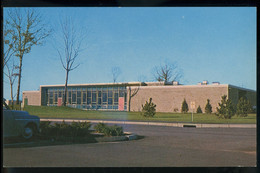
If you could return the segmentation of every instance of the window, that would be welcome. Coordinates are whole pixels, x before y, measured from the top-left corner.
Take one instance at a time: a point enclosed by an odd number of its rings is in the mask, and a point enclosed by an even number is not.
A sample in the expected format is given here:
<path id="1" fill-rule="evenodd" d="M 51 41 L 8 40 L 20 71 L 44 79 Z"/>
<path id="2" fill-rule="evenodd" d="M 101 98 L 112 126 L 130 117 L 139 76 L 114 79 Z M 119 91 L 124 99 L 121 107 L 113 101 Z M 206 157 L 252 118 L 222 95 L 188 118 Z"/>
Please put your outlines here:
<path id="1" fill-rule="evenodd" d="M 119 90 L 119 97 L 124 97 L 124 90 Z"/>
<path id="2" fill-rule="evenodd" d="M 114 93 L 114 104 L 118 104 L 118 93 Z"/>
<path id="3" fill-rule="evenodd" d="M 71 104 L 72 104 L 72 99 L 71 101 L 72 93 L 71 91 L 68 91 L 68 103 Z"/>
<path id="4" fill-rule="evenodd" d="M 87 104 L 91 104 L 91 89 L 88 88 L 87 91 Z"/>
<path id="5" fill-rule="evenodd" d="M 49 90 L 48 94 L 48 98 L 49 104 L 53 104 L 53 91 L 51 90 Z"/>
<path id="6" fill-rule="evenodd" d="M 86 94 L 87 96 L 86 92 L 83 92 L 83 104 L 87 103 L 86 102 Z"/>
<path id="7" fill-rule="evenodd" d="M 107 103 L 107 93 L 103 93 L 103 95 L 102 99 L 103 103 Z"/>
<path id="8" fill-rule="evenodd" d="M 58 97 L 62 97 L 62 92 L 60 91 L 58 91 Z"/>
<path id="9" fill-rule="evenodd" d="M 98 91 L 98 97 L 101 97 L 102 92 L 100 91 Z"/>
<path id="10" fill-rule="evenodd" d="M 87 100 L 87 104 L 91 104 L 91 98 L 88 97 Z"/>
<path id="11" fill-rule="evenodd" d="M 96 92 L 94 92 L 96 91 L 92 92 L 92 103 L 95 102 L 96 102 Z"/>
<path id="12" fill-rule="evenodd" d="M 87 93 L 87 97 L 91 97 L 91 91 L 88 90 Z"/>
<path id="13" fill-rule="evenodd" d="M 76 104 L 76 91 L 72 91 L 72 104 Z"/>
<path id="14" fill-rule="evenodd" d="M 81 91 L 77 91 L 77 104 L 81 104 Z"/>
<path id="15" fill-rule="evenodd" d="M 113 94 L 112 90 L 109 90 L 108 93 L 108 97 L 112 97 L 113 95 Z"/>
<path id="16" fill-rule="evenodd" d="M 49 104 L 53 104 L 53 98 L 50 98 L 49 100 Z"/>
<path id="17" fill-rule="evenodd" d="M 57 91 L 55 91 L 54 96 L 54 104 L 57 104 L 58 96 Z"/>
<path id="18" fill-rule="evenodd" d="M 111 105 L 112 105 L 113 101 L 113 99 L 112 98 L 108 98 L 108 104 Z"/>

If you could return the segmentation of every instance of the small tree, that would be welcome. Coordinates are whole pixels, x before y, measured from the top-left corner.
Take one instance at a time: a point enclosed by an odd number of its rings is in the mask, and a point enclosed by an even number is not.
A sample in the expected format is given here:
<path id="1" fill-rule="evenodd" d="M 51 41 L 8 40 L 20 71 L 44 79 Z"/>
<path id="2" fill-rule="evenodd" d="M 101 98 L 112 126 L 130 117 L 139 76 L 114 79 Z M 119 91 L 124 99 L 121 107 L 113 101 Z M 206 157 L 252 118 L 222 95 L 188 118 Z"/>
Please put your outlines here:
<path id="1" fill-rule="evenodd" d="M 212 113 L 212 107 L 210 103 L 210 101 L 211 100 L 207 99 L 207 103 L 205 107 L 205 113 L 210 114 Z"/>
<path id="2" fill-rule="evenodd" d="M 183 113 L 187 113 L 189 109 L 188 106 L 188 105 L 185 99 L 184 100 L 182 103 L 181 113 L 182 112 Z"/>
<path id="3" fill-rule="evenodd" d="M 198 106 L 196 113 L 202 113 L 202 110 L 199 104 L 199 108 Z"/>
<path id="4" fill-rule="evenodd" d="M 218 118 L 231 119 L 231 117 L 235 115 L 235 109 L 233 105 L 231 100 L 229 99 L 227 99 L 227 95 L 226 95 L 222 96 L 222 98 L 221 103 L 217 103 L 219 104 L 219 107 L 216 108 L 217 110 L 216 116 L 220 117 Z"/>
<path id="5" fill-rule="evenodd" d="M 252 107 L 249 101 L 250 100 L 245 99 L 247 98 L 241 97 L 239 100 L 238 105 L 237 103 L 237 108 L 236 112 L 237 116 L 244 117 L 248 116 L 248 113 L 250 113 L 252 109 Z"/>
<path id="6" fill-rule="evenodd" d="M 142 105 L 142 110 L 141 115 L 145 117 L 152 117 L 154 116 L 156 112 L 156 107 L 155 109 L 156 105 L 152 102 L 152 98 L 150 98 L 148 103 L 147 100 L 145 104 L 146 105 Z"/>

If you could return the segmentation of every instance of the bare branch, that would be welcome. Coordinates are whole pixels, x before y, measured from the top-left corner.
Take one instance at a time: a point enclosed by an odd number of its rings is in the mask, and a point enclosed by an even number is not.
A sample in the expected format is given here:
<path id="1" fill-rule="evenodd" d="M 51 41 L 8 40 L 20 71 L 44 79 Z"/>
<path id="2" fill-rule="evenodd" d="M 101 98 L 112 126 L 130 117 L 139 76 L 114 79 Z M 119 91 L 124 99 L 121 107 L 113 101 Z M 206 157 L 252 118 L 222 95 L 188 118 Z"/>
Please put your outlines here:
<path id="1" fill-rule="evenodd" d="M 154 69 L 155 73 L 154 71 L 154 79 L 157 81 L 164 81 L 166 82 L 175 81 L 179 80 L 182 76 L 182 74 L 180 70 L 179 71 L 178 67 L 176 63 L 171 64 L 165 63 L 164 65 L 156 66 Z"/>
<path id="2" fill-rule="evenodd" d="M 114 84 L 116 82 L 118 77 L 121 73 L 121 71 L 120 67 L 113 67 L 111 71 L 112 71 L 113 80 Z"/>

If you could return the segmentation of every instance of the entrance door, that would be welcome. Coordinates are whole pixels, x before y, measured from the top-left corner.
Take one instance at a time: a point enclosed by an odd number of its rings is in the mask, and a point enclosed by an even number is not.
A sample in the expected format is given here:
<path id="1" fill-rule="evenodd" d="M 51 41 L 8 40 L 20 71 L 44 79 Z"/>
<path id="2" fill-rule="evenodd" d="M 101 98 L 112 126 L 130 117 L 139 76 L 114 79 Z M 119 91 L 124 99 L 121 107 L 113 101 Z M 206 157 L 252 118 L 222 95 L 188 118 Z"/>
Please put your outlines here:
<path id="1" fill-rule="evenodd" d="M 27 106 L 28 104 L 28 98 L 25 98 L 24 101 L 24 105 Z"/>
<path id="2" fill-rule="evenodd" d="M 62 97 L 59 97 L 58 100 L 58 106 L 61 106 L 62 104 Z"/>
<path id="3" fill-rule="evenodd" d="M 124 97 L 119 97 L 118 110 L 123 111 L 124 109 Z"/>

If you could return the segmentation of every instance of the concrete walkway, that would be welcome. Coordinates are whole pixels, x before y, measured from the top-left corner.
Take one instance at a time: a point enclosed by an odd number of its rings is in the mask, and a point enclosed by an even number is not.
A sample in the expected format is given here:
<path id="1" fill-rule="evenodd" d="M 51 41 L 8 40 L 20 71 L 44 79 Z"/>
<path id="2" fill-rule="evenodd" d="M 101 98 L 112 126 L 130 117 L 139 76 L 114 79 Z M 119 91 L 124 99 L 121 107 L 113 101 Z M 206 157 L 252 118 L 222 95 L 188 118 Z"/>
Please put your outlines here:
<path id="1" fill-rule="evenodd" d="M 49 121 L 62 122 L 63 120 L 66 122 L 74 122 L 72 121 L 79 122 L 77 121 L 83 122 L 88 121 L 86 122 L 96 123 L 115 124 L 124 124 L 131 125 L 129 124 L 140 125 L 161 126 L 182 127 L 187 127 L 206 128 L 256 128 L 256 124 L 210 124 L 192 123 L 181 123 L 177 122 L 173 123 L 169 122 L 154 122 L 128 121 L 104 120 L 98 120 L 80 119 L 52 119 L 42 118 L 39 120 L 44 121 Z"/>

